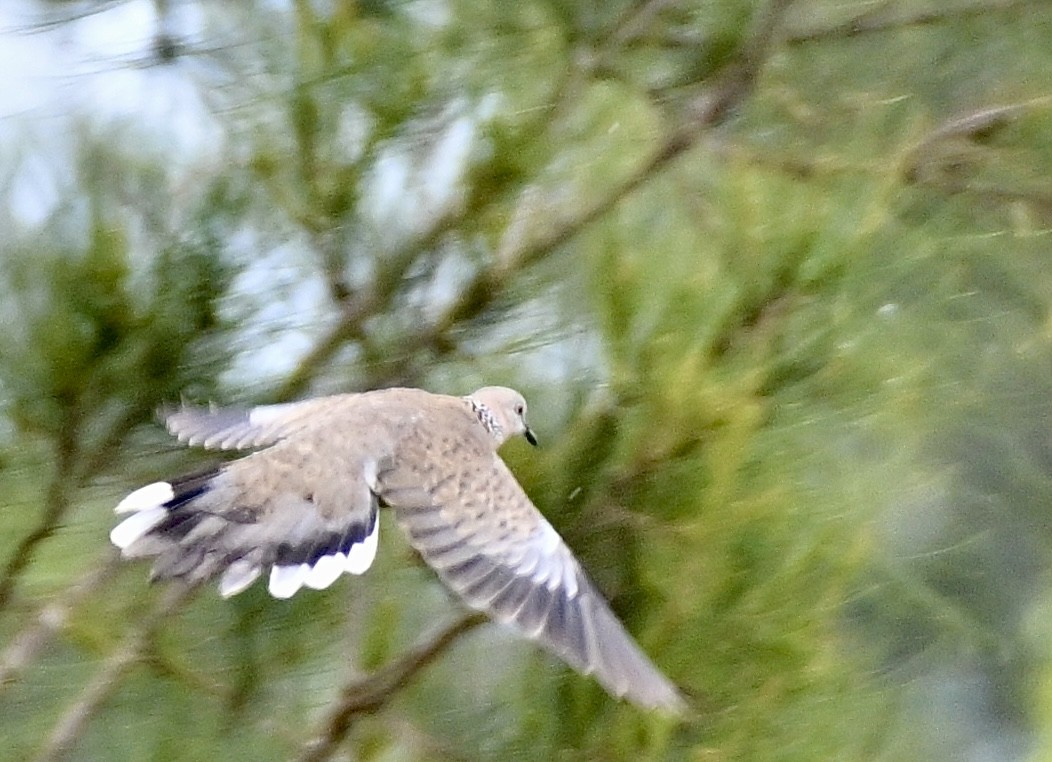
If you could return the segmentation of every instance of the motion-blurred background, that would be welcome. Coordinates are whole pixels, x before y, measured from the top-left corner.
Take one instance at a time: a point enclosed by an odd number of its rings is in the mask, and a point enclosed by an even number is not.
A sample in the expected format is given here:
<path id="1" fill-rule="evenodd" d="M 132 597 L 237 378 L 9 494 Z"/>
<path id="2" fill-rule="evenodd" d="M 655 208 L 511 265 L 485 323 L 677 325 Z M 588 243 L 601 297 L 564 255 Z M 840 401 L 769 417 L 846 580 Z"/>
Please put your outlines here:
<path id="1" fill-rule="evenodd" d="M 370 0 L 5 0 L 0 9 L 0 735 L 3 759 L 148 760 L 1046 760 L 1052 753 L 1052 2 L 1014 0 Z M 148 584 L 145 565 L 118 564 L 107 540 L 114 504 L 129 489 L 203 465 L 212 456 L 175 447 L 153 417 L 162 402 L 258 403 L 400 384 L 461 394 L 492 382 L 523 389 L 543 448 L 509 445 L 504 456 L 655 662 L 693 697 L 694 715 L 678 726 L 619 703 L 518 636 L 464 616 L 386 520 L 378 563 L 368 574 L 280 603 L 258 586 L 232 601 Z"/>

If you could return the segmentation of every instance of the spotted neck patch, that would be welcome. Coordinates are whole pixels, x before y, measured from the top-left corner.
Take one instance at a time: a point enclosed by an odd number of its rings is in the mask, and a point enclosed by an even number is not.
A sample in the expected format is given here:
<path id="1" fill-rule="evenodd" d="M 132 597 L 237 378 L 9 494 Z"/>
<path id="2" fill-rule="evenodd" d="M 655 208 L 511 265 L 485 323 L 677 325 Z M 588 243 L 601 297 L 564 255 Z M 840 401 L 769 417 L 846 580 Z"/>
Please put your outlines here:
<path id="1" fill-rule="evenodd" d="M 503 428 L 499 423 L 491 410 L 486 406 L 469 397 L 463 398 L 468 402 L 472 410 L 482 425 L 493 438 L 500 442 L 505 438 Z"/>

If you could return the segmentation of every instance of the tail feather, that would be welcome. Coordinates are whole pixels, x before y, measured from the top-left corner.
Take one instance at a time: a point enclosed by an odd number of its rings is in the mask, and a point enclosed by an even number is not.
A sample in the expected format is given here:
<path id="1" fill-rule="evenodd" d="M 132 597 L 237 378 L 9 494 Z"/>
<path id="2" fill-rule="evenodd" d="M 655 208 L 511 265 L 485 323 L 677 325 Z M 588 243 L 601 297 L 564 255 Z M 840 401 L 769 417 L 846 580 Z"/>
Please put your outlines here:
<path id="1" fill-rule="evenodd" d="M 162 506 L 153 506 L 136 511 L 110 531 L 110 540 L 116 546 L 124 550 L 132 546 L 146 535 L 158 525 L 163 522 L 168 515 L 167 510 Z"/>
<path id="2" fill-rule="evenodd" d="M 219 576 L 219 591 L 225 598 L 240 593 L 266 572 L 270 573 L 268 588 L 273 596 L 286 599 L 304 586 L 317 589 L 329 587 L 342 573 L 363 574 L 371 565 L 377 550 L 378 504 L 374 494 L 366 511 L 333 518 L 322 514 L 309 496 L 281 511 L 242 504 L 246 500 L 259 500 L 245 495 L 243 486 L 221 467 L 168 482 L 156 482 L 134 491 L 118 504 L 118 513 L 129 514 L 110 534 L 110 538 L 126 559 L 153 558 L 151 580 L 181 579 L 193 585 Z"/>
<path id="3" fill-rule="evenodd" d="M 160 507 L 174 498 L 173 485 L 167 482 L 155 482 L 132 492 L 119 502 L 114 510 L 115 514 L 133 513 L 140 512 L 149 508 Z"/>
<path id="4" fill-rule="evenodd" d="M 110 538 L 126 558 L 159 557 L 158 566 L 174 571 L 155 575 L 162 577 L 186 576 L 182 562 L 177 566 L 173 563 L 160 563 L 167 554 L 180 555 L 188 564 L 197 554 L 180 544 L 210 513 L 192 510 L 190 503 L 205 493 L 220 470 L 212 469 L 168 482 L 156 482 L 135 490 L 122 500 L 114 510 L 119 514 L 131 514 L 111 531 Z"/>
<path id="5" fill-rule="evenodd" d="M 261 574 L 261 566 L 242 559 L 230 565 L 223 574 L 220 583 L 220 593 L 224 598 L 228 598 L 241 592 L 248 588 Z"/>
<path id="6" fill-rule="evenodd" d="M 190 475 L 172 482 L 158 481 L 135 490 L 118 503 L 114 512 L 119 515 L 131 514 L 110 532 L 111 542 L 122 550 L 128 558 L 152 554 L 137 546 L 143 544 L 149 546 L 151 537 L 168 534 L 182 524 L 198 515 L 193 512 L 175 512 L 179 508 L 207 491 L 209 484 L 218 472 L 217 468 L 204 472 Z"/>
<path id="7" fill-rule="evenodd" d="M 151 580 L 184 578 L 189 582 L 195 582 L 199 579 L 205 579 L 209 576 L 203 568 L 207 550 L 200 546 L 185 547 L 178 545 L 171 545 L 158 555 L 151 571 Z"/>

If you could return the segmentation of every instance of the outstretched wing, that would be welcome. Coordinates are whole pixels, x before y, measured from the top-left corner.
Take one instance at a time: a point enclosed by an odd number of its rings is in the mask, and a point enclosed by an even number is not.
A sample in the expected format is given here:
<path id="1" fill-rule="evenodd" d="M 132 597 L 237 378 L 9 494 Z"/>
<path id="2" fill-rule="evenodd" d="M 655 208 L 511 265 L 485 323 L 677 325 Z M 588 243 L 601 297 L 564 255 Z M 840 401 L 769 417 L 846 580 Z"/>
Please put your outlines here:
<path id="1" fill-rule="evenodd" d="M 550 650 L 583 674 L 592 674 L 610 692 L 645 707 L 681 711 L 684 703 L 676 689 L 639 649 L 585 574 L 563 540 L 534 506 L 501 459 L 495 453 L 478 468 L 474 459 L 466 459 L 463 468 L 430 482 L 427 474 L 396 464 L 379 474 L 377 491 L 382 501 L 395 509 L 397 519 L 422 557 L 467 604 L 515 627 Z"/>
<path id="2" fill-rule="evenodd" d="M 181 578 L 195 584 L 221 574 L 220 591 L 226 597 L 243 591 L 264 573 L 269 573 L 268 589 L 274 597 L 288 598 L 302 587 L 326 588 L 343 573 L 361 574 L 369 568 L 377 552 L 378 502 L 372 488 L 377 468 L 365 444 L 359 448 L 327 448 L 294 436 L 210 472 L 165 482 L 155 482 L 128 495 L 115 509 L 128 517 L 111 532 L 111 540 L 127 558 L 154 557 L 154 578 Z"/>
<path id="3" fill-rule="evenodd" d="M 347 394 L 291 403 L 259 406 L 251 408 L 208 408 L 188 406 L 161 410 L 169 432 L 185 443 L 210 449 L 236 450 L 269 446 L 317 422 L 325 407 L 338 410 L 359 395 Z"/>

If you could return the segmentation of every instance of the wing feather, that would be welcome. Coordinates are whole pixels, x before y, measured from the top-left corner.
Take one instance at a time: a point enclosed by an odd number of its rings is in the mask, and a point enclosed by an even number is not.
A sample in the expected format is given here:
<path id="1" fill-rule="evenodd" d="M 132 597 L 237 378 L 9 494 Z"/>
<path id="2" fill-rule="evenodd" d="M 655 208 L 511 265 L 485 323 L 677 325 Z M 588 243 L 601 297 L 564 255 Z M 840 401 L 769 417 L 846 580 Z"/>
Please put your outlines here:
<path id="1" fill-rule="evenodd" d="M 326 407 L 338 409 L 360 395 L 347 394 L 291 403 L 259 406 L 250 408 L 223 408 L 184 406 L 161 411 L 169 432 L 184 443 L 209 449 L 234 450 L 257 448 L 269 446 L 311 425 L 318 420 L 318 414 Z"/>
<path id="2" fill-rule="evenodd" d="M 331 584 L 343 572 L 362 574 L 371 566 L 377 551 L 379 501 L 369 486 L 375 466 L 363 450 L 334 453 L 323 448 L 314 453 L 292 438 L 206 473 L 151 485 L 135 492 L 119 506 L 127 516 L 111 535 L 125 557 L 154 557 L 153 578 L 182 578 L 194 583 L 222 574 L 220 588 L 224 596 L 238 594 L 267 571 L 270 591 L 277 597 L 288 597 L 304 586 L 322 588 Z"/>
<path id="3" fill-rule="evenodd" d="M 588 578 L 564 542 L 534 506 L 497 455 L 482 469 L 463 468 L 454 479 L 443 478 L 443 488 L 407 490 L 404 485 L 414 480 L 426 482 L 426 475 L 410 474 L 396 464 L 378 476 L 379 498 L 395 509 L 395 514 L 412 544 L 441 577 L 469 606 L 486 612 L 496 620 L 510 624 L 549 649 L 583 674 L 593 674 L 604 687 L 645 707 L 681 711 L 684 703 L 678 691 L 638 648 Z"/>

